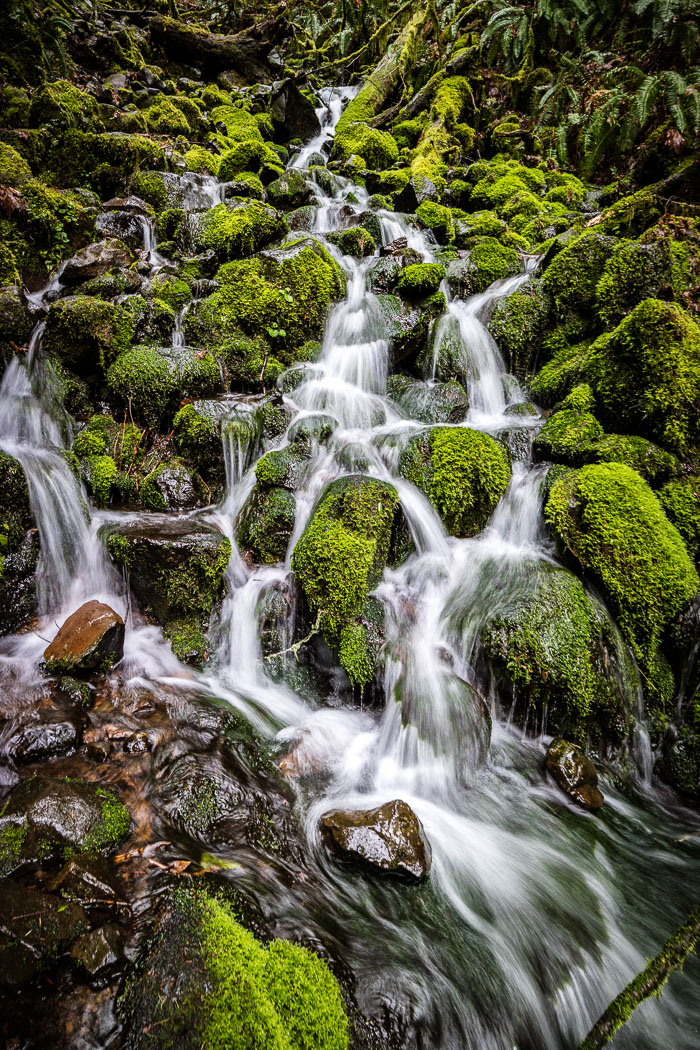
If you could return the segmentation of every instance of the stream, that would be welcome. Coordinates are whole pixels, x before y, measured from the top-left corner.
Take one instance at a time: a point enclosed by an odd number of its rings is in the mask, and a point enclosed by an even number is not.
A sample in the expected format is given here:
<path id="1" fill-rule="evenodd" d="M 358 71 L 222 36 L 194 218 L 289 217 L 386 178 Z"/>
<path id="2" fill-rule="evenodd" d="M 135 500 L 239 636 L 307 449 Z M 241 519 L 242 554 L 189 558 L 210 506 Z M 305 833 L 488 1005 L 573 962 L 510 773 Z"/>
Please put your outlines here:
<path id="1" fill-rule="evenodd" d="M 283 397 L 296 422 L 323 412 L 338 423 L 327 443 L 315 445 L 296 495 L 297 515 L 285 562 L 252 568 L 235 547 L 234 523 L 255 483 L 254 468 L 263 451 L 253 427 L 247 442 L 238 423 L 252 409 L 249 398 L 229 394 L 222 433 L 227 479 L 221 504 L 191 514 L 215 525 L 233 541 L 224 601 L 211 633 L 211 657 L 198 674 L 178 663 L 158 628 L 144 622 L 102 546 L 105 526 L 144 514 L 93 510 L 63 455 L 72 437 L 71 422 L 59 408 L 50 366 L 41 353 L 42 320 L 37 323 L 25 363 L 13 359 L 0 387 L 0 448 L 19 459 L 27 477 L 42 550 L 37 571 L 39 624 L 36 631 L 0 640 L 0 675 L 14 705 L 37 676 L 43 650 L 67 615 L 91 597 L 104 601 L 127 619 L 121 688 L 223 699 L 250 720 L 258 732 L 326 775 L 294 779 L 297 813 L 306 834 L 311 875 L 322 891 L 307 894 L 272 867 L 254 872 L 243 864 L 229 875 L 243 887 L 264 884 L 264 904 L 282 930 L 332 944 L 352 972 L 358 1005 L 404 1047 L 429 1050 L 572 1050 L 611 1000 L 660 948 L 696 902 L 700 871 L 699 817 L 653 783 L 643 726 L 630 759 L 638 771 L 631 790 L 601 771 L 605 805 L 595 816 L 575 807 L 542 771 L 547 725 L 517 728 L 495 681 L 487 684 L 493 727 L 486 756 L 481 719 L 464 698 L 463 683 L 483 687 L 478 641 L 485 617 L 534 585 L 538 572 L 561 565 L 542 518 L 546 465 L 533 463 L 530 449 L 542 419 L 505 365 L 485 325 L 495 301 L 516 291 L 537 270 L 537 257 L 523 257 L 523 273 L 466 300 L 455 299 L 444 281 L 447 309 L 434 330 L 432 384 L 443 339 L 457 340 L 470 407 L 462 423 L 505 440 L 514 455 L 511 481 L 486 530 L 473 539 L 452 539 L 424 495 L 397 474 L 400 449 L 424 426 L 385 394 L 392 350 L 379 303 L 367 284 L 374 257 L 354 260 L 324 238 L 368 208 L 366 189 L 336 175 L 337 194 L 330 196 L 318 186 L 314 235 L 347 273 L 347 295 L 330 313 L 319 360 L 291 368 Z M 323 704 L 299 677 L 293 654 L 286 656 L 282 673 L 274 673 L 262 653 L 259 618 L 266 593 L 289 588 L 291 553 L 327 483 L 356 470 L 395 485 L 416 551 L 398 569 L 387 569 L 375 593 L 387 616 L 382 705 Z M 394 799 L 405 800 L 420 818 L 433 851 L 432 874 L 419 886 L 383 881 L 337 866 L 326 853 L 318 829 L 320 815 L 331 809 L 366 809 Z M 644 1004 L 615 1039 L 615 1046 L 637 1050 L 695 1050 L 700 1044 L 700 960 L 693 956 L 657 1000 Z M 328 145 L 350 89 L 326 90 L 319 134 L 290 160 L 301 169 Z M 379 211 L 383 244 L 402 238 L 427 262 L 434 261 L 437 245 L 403 214 Z M 185 207 L 194 212 L 223 200 L 223 189 L 212 176 L 182 176 Z M 144 245 L 153 271 L 168 264 L 157 250 L 153 227 L 144 221 Z M 60 274 L 34 300 L 38 316 L 61 287 Z M 186 306 L 172 331 L 173 347 L 184 346 Z M 294 601 L 278 633 L 293 642 Z M 634 706 L 639 688 L 633 674 L 624 685 Z M 112 1037 L 95 1036 L 95 1046 L 112 1045 Z M 287 445 L 286 433 L 272 447 Z"/>

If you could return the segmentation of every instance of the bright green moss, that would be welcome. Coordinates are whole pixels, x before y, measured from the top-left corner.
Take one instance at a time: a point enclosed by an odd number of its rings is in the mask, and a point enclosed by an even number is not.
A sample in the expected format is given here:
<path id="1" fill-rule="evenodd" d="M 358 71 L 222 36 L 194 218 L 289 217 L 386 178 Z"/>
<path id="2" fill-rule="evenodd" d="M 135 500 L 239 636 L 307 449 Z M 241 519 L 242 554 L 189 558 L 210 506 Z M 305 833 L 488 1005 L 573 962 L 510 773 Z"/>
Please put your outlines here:
<path id="1" fill-rule="evenodd" d="M 453 242 L 455 234 L 453 217 L 450 209 L 444 206 L 426 200 L 416 208 L 416 216 L 422 228 L 430 229 L 440 244 L 447 244 Z"/>
<path id="2" fill-rule="evenodd" d="M 136 171 L 132 176 L 130 182 L 130 192 L 149 203 L 157 213 L 167 206 L 169 201 L 169 193 L 161 173 L 153 171 Z"/>
<path id="3" fill-rule="evenodd" d="M 521 258 L 515 249 L 506 247 L 493 238 L 485 238 L 473 245 L 470 251 L 470 261 L 475 269 L 473 284 L 475 293 L 483 291 L 494 282 L 519 274 L 522 269 Z"/>
<path id="4" fill-rule="evenodd" d="M 131 820 L 128 810 L 111 791 L 97 787 L 96 793 L 100 800 L 101 806 L 101 813 L 99 821 L 94 825 L 80 846 L 80 852 L 101 851 L 108 851 L 118 844 L 129 831 Z"/>
<path id="5" fill-rule="evenodd" d="M 215 359 L 208 353 L 201 357 L 193 350 L 186 348 L 157 348 L 137 344 L 119 356 L 107 373 L 107 385 L 119 404 L 132 410 L 135 417 L 141 419 L 147 424 L 157 427 L 180 398 L 201 396 L 218 392 L 221 382 L 219 368 Z"/>
<path id="6" fill-rule="evenodd" d="M 133 333 L 133 322 L 130 312 L 126 307 L 86 296 L 76 296 L 58 300 L 50 305 L 43 340 L 44 349 L 80 374 L 94 375 L 103 373 L 120 353 L 128 347 Z"/>
<path id="7" fill-rule="evenodd" d="M 523 189 L 512 195 L 499 209 L 499 213 L 505 221 L 512 222 L 516 216 L 530 219 L 546 210 L 540 198 L 529 190 Z"/>
<path id="8" fill-rule="evenodd" d="M 482 530 L 506 488 L 510 477 L 510 463 L 507 451 L 492 438 L 484 433 L 469 428 L 453 427 L 436 427 L 411 439 L 402 451 L 399 460 L 399 473 L 426 494 L 438 511 L 449 533 L 458 536 L 471 536 Z"/>
<path id="9" fill-rule="evenodd" d="M 145 111 L 146 120 L 150 131 L 157 134 L 178 135 L 189 136 L 192 130 L 184 113 L 167 96 L 163 96 Z"/>
<path id="10" fill-rule="evenodd" d="M 213 249 L 222 261 L 249 255 L 282 236 L 287 229 L 287 225 L 283 217 L 268 205 L 255 200 L 239 201 L 234 203 L 220 204 L 206 212 L 203 221 L 203 242 L 205 247 Z"/>
<path id="11" fill-rule="evenodd" d="M 559 411 L 550 416 L 536 438 L 535 446 L 539 454 L 544 458 L 566 463 L 579 464 L 585 461 L 585 451 L 592 442 L 603 435 L 603 428 L 590 412 L 568 408 Z"/>
<path id="12" fill-rule="evenodd" d="M 114 459 L 108 455 L 89 455 L 82 461 L 82 473 L 97 507 L 105 507 L 109 504 L 112 486 L 116 479 L 117 469 Z"/>
<path id="13" fill-rule="evenodd" d="M 527 192 L 527 185 L 515 174 L 504 174 L 494 179 L 488 177 L 481 179 L 474 185 L 471 198 L 474 204 L 491 209 L 500 209 L 513 197 L 520 193 Z"/>
<path id="14" fill-rule="evenodd" d="M 344 255 L 350 255 L 362 258 L 373 254 L 376 250 L 376 244 L 372 235 L 365 228 L 357 226 L 346 230 L 329 233 L 326 239 L 339 247 Z"/>
<path id="15" fill-rule="evenodd" d="M 426 264 L 415 264 L 407 266 L 403 269 L 396 289 L 407 298 L 414 299 L 422 299 L 437 292 L 441 283 L 445 277 L 445 268 L 439 264 L 430 263 Z"/>
<path id="16" fill-rule="evenodd" d="M 352 686 L 362 687 L 371 682 L 375 672 L 376 660 L 371 648 L 367 626 L 361 623 L 353 621 L 343 628 L 340 636 L 339 651 L 339 662 L 348 675 Z"/>
<path id="17" fill-rule="evenodd" d="M 637 432 L 681 455 L 696 446 L 700 437 L 697 407 L 700 397 L 700 327 L 677 305 L 648 298 L 640 304 L 610 333 L 602 336 L 592 346 L 584 367 L 585 376 L 595 391 L 602 420 L 618 428 Z"/>
<path id="18" fill-rule="evenodd" d="M 333 156 L 346 163 L 352 155 L 361 157 L 366 167 L 380 171 L 389 167 L 398 160 L 399 152 L 396 141 L 390 133 L 381 131 L 364 123 L 339 123 L 334 141 Z"/>
<path id="19" fill-rule="evenodd" d="M 251 552 L 256 562 L 260 564 L 272 564 L 284 560 L 294 526 L 296 511 L 296 502 L 292 493 L 285 488 L 275 486 L 267 476 L 268 472 L 264 471 L 263 476 L 265 480 L 254 489 L 239 515 L 237 530 L 237 541 L 240 548 Z"/>
<path id="20" fill-rule="evenodd" d="M 165 303 L 173 309 L 179 311 L 192 299 L 192 293 L 189 283 L 181 278 L 172 274 L 156 274 L 152 279 L 153 294 L 159 300 Z"/>
<path id="21" fill-rule="evenodd" d="M 27 825 L 13 824 L 7 824 L 0 832 L 0 877 L 10 873 L 16 869 L 28 831 Z"/>
<path id="22" fill-rule="evenodd" d="M 668 517 L 678 530 L 684 541 L 689 552 L 697 563 L 700 557 L 700 477 L 689 477 L 681 480 L 669 482 L 659 493 L 659 498 L 662 506 Z"/>
<path id="23" fill-rule="evenodd" d="M 220 156 L 200 146 L 194 146 L 184 154 L 184 158 L 188 171 L 216 176 L 218 175 L 221 162 Z"/>
<path id="24" fill-rule="evenodd" d="M 592 316 L 597 286 L 615 242 L 610 238 L 594 232 L 590 232 L 578 237 L 573 237 L 555 257 L 546 270 L 542 279 L 543 290 L 551 300 L 556 317 L 563 322 L 567 321 L 571 313 L 577 314 L 587 320 Z"/>
<path id="25" fill-rule="evenodd" d="M 553 484 L 545 510 L 545 516 L 566 549 L 598 582 L 635 654 L 647 671 L 652 673 L 663 631 L 697 591 L 700 582 L 679 533 L 667 518 L 657 497 L 635 471 L 622 464 L 605 463 L 568 472 Z"/>
<path id="26" fill-rule="evenodd" d="M 42 85 L 33 93 L 30 114 L 30 122 L 35 126 L 53 123 L 68 128 L 81 128 L 87 130 L 102 130 L 103 126 L 95 98 L 66 80 L 60 80 Z"/>
<path id="27" fill-rule="evenodd" d="M 273 179 L 284 172 L 278 155 L 270 145 L 261 141 L 247 140 L 238 143 L 222 154 L 218 177 L 223 181 L 231 181 L 239 174 L 245 172 L 259 173 L 267 164 L 273 173 Z"/>
<path id="28" fill-rule="evenodd" d="M 397 492 L 387 483 L 356 475 L 334 481 L 327 487 L 306 528 L 295 546 L 292 558 L 292 568 L 313 612 L 319 614 L 321 627 L 330 642 L 337 643 L 343 627 L 358 614 L 364 605 L 369 589 L 377 584 L 389 557 L 392 527 L 398 504 Z"/>
<path id="29" fill-rule="evenodd" d="M 211 112 L 210 117 L 214 123 L 223 122 L 226 127 L 226 137 L 233 142 L 254 141 L 262 143 L 263 139 L 258 123 L 254 115 L 241 108 L 234 107 L 229 104 L 216 106 Z"/>
<path id="30" fill-rule="evenodd" d="M 430 118 L 425 127 L 411 159 L 411 171 L 413 175 L 421 175 L 431 180 L 438 188 L 443 189 L 448 165 L 460 159 L 462 150 L 469 150 L 473 146 L 475 135 L 474 130 L 461 120 L 462 113 L 473 100 L 470 85 L 464 77 L 452 77 L 442 80 L 435 94 L 430 110 Z"/>
<path id="31" fill-rule="evenodd" d="M 616 462 L 623 463 L 635 470 L 652 486 L 661 484 L 669 478 L 676 476 L 680 471 L 680 462 L 676 457 L 643 438 L 629 435 L 607 434 L 595 440 L 585 449 L 583 458 L 587 462 Z"/>
<path id="32" fill-rule="evenodd" d="M 618 245 L 606 263 L 604 272 L 597 285 L 596 298 L 599 314 L 606 327 L 611 327 L 618 323 L 632 308 L 645 299 L 658 296 L 660 292 L 671 289 L 676 298 L 680 298 L 688 283 L 688 249 L 682 244 L 665 239 L 660 239 L 652 243 L 626 242 Z"/>
<path id="33" fill-rule="evenodd" d="M 28 163 L 15 149 L 4 143 L 0 143 L 0 184 L 20 188 L 32 178 L 32 173 Z"/>
<path id="34" fill-rule="evenodd" d="M 553 357 L 540 370 L 531 382 L 531 392 L 543 406 L 549 406 L 562 399 L 566 394 L 580 379 L 587 356 L 590 343 L 584 342 L 572 346 L 563 340 L 554 347 L 550 340 L 550 349 L 554 349 Z"/>

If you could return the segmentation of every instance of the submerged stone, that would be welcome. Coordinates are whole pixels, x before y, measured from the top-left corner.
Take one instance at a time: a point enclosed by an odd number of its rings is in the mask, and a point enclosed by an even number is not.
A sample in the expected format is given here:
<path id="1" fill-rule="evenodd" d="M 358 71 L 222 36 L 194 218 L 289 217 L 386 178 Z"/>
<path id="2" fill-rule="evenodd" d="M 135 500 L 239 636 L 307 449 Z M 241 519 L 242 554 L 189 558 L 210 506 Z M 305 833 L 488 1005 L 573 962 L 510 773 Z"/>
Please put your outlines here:
<path id="1" fill-rule="evenodd" d="M 55 960 L 58 955 L 86 926 L 85 914 L 79 906 L 18 884 L 7 878 L 0 878 L 0 983 L 13 987 L 20 985 L 31 978 L 38 971 Z"/>
<path id="2" fill-rule="evenodd" d="M 431 864 L 431 850 L 420 821 L 414 811 L 403 800 L 394 800 L 374 809 L 351 811 L 338 810 L 325 814 L 321 819 L 321 833 L 329 849 L 341 858 L 356 862 L 378 873 L 398 876 L 413 881 L 420 881 L 428 874 Z"/>
<path id="3" fill-rule="evenodd" d="M 547 768 L 559 786 L 580 805 L 589 810 L 597 810 L 603 805 L 604 797 L 598 787 L 598 774 L 594 764 L 578 746 L 561 738 L 555 738 L 548 747 L 545 760 Z"/>
<path id="4" fill-rule="evenodd" d="M 121 659 L 123 652 L 124 622 L 120 616 L 108 606 L 93 600 L 83 605 L 66 620 L 53 640 L 44 652 L 44 658 L 48 674 L 71 675 L 106 671 Z"/>

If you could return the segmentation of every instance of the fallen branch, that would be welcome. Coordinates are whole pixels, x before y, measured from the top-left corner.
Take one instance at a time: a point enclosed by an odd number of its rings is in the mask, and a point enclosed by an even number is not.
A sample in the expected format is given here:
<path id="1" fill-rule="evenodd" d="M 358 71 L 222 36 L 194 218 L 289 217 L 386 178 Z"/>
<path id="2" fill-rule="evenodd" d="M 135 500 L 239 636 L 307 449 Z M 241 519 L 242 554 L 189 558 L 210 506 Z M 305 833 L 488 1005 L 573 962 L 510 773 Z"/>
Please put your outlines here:
<path id="1" fill-rule="evenodd" d="M 618 1030 L 622 1028 L 638 1005 L 653 995 L 660 994 L 670 974 L 682 965 L 689 954 L 693 951 L 700 936 L 700 906 L 691 913 L 685 924 L 677 930 L 654 959 L 650 961 L 645 969 L 635 977 L 611 1003 L 579 1046 L 577 1050 L 598 1050 L 610 1041 Z"/>
<path id="2" fill-rule="evenodd" d="M 307 636 L 289 647 L 276 653 L 266 656 L 267 661 L 286 654 L 290 652 L 294 653 L 296 659 L 298 660 L 298 653 L 301 647 L 309 641 L 320 631 L 320 622 L 321 614 L 319 611 L 315 623 L 310 632 Z"/>

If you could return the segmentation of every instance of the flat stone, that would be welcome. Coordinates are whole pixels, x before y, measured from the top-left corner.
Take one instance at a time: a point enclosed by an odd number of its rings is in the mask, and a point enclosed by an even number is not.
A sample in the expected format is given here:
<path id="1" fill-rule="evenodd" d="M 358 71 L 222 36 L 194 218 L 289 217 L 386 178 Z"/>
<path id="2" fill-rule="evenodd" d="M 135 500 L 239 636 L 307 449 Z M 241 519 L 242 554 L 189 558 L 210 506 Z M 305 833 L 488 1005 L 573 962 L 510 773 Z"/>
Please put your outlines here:
<path id="1" fill-rule="evenodd" d="M 131 255 L 124 244 L 120 241 L 112 238 L 93 243 L 84 248 L 69 259 L 61 275 L 61 280 L 64 285 L 77 285 L 99 276 L 116 267 L 128 267 L 132 260 Z"/>
<path id="2" fill-rule="evenodd" d="M 44 658 L 49 674 L 77 674 L 108 670 L 123 655 L 124 622 L 120 616 L 107 605 L 94 600 L 83 605 L 66 620 L 53 640 L 44 652 Z"/>
<path id="3" fill-rule="evenodd" d="M 413 810 L 402 800 L 394 800 L 374 809 L 351 811 L 334 810 L 322 816 L 320 825 L 323 838 L 330 851 L 344 859 L 357 862 L 379 873 L 393 875 L 415 881 L 423 879 L 429 872 L 432 860 L 430 847 L 419 819 Z"/>
<path id="4" fill-rule="evenodd" d="M 597 810 L 603 805 L 604 797 L 598 787 L 598 774 L 595 765 L 582 751 L 578 746 L 561 738 L 555 738 L 549 745 L 545 759 L 546 766 L 560 788 L 582 807 L 591 810 Z"/>
<path id="5" fill-rule="evenodd" d="M 33 889 L 29 889 L 8 878 L 0 878 L 0 983 L 11 986 L 18 986 L 31 978 L 37 971 L 55 958 L 87 925 L 85 914 L 79 906 Z"/>

